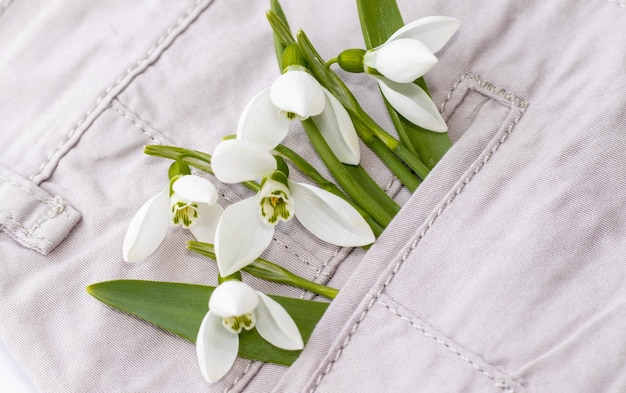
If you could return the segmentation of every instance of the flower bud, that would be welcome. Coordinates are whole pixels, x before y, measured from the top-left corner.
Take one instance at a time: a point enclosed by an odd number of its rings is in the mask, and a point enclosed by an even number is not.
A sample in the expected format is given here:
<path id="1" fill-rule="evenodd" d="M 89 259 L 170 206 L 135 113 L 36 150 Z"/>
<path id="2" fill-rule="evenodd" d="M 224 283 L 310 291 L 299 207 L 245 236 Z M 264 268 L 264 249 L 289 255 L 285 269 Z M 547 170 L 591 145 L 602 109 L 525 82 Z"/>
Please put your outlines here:
<path id="1" fill-rule="evenodd" d="M 179 160 L 177 160 L 173 163 L 172 163 L 168 170 L 168 176 L 170 180 L 172 180 L 176 177 L 184 175 L 190 175 L 191 173 L 190 166 L 185 163 Z"/>
<path id="2" fill-rule="evenodd" d="M 337 59 L 338 64 L 343 70 L 354 73 L 360 73 L 364 72 L 363 58 L 366 52 L 364 49 L 347 49 L 340 53 Z"/>
<path id="3" fill-rule="evenodd" d="M 287 46 L 284 51 L 282 56 L 281 63 L 282 68 L 284 73 L 287 68 L 293 66 L 299 66 L 306 67 L 306 62 L 299 49 L 297 44 L 292 44 Z"/>

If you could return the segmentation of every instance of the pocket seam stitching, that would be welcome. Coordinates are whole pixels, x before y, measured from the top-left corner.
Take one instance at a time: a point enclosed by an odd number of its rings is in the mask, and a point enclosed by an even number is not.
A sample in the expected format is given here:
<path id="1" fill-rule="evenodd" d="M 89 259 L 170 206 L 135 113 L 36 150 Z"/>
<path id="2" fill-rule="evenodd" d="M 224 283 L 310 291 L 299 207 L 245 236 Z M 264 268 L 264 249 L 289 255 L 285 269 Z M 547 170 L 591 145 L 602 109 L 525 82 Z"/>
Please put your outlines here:
<path id="1" fill-rule="evenodd" d="M 196 0 L 177 20 L 175 24 L 169 27 L 156 41 L 142 58 L 133 63 L 126 69 L 124 73 L 120 76 L 101 93 L 90 108 L 65 136 L 65 137 L 54 150 L 50 152 L 44 162 L 41 164 L 36 172 L 29 176 L 29 180 L 33 181 L 44 173 L 46 166 L 51 163 L 56 154 L 60 152 L 72 141 L 74 136 L 79 129 L 88 123 L 90 117 L 104 101 L 112 99 L 107 97 L 113 91 L 117 89 L 121 86 L 127 85 L 133 78 L 128 76 L 134 76 L 141 72 L 156 60 L 152 58 L 159 54 L 181 33 L 184 28 L 192 23 L 197 15 L 193 14 L 201 12 L 203 8 L 209 6 L 213 0 Z M 101 114 L 107 108 L 105 107 L 99 110 Z"/>
<path id="2" fill-rule="evenodd" d="M 155 143 L 159 145 L 163 143 L 159 138 L 151 134 L 146 128 L 154 129 L 138 115 L 131 110 L 118 99 L 117 98 L 112 100 L 110 107 L 112 109 L 124 118 L 130 121 L 134 127 L 138 129 Z M 139 122 L 146 124 L 146 126 L 142 126 Z"/>
<path id="3" fill-rule="evenodd" d="M 392 314 L 398 317 L 402 320 L 408 323 L 426 337 L 431 339 L 451 352 L 470 365 L 478 372 L 492 381 L 493 385 L 502 389 L 509 393 L 516 393 L 515 389 L 511 386 L 502 378 L 498 379 L 491 373 L 486 370 L 479 364 L 475 361 L 469 358 L 463 353 L 452 345 L 447 341 L 429 332 L 426 328 L 399 311 L 391 305 L 382 300 L 378 300 L 376 303 L 384 307 Z M 497 371 L 511 378 L 508 374 L 500 370 Z M 485 361 L 485 363 L 491 367 L 496 368 L 496 367 Z"/>
<path id="4" fill-rule="evenodd" d="M 506 89 L 488 82 L 476 74 L 470 73 L 466 73 L 454 84 L 439 109 L 440 114 L 444 112 L 447 105 L 451 100 L 458 87 L 467 79 L 469 85 L 468 88 L 476 91 L 482 94 L 489 93 L 488 98 L 489 97 L 498 101 L 507 103 L 514 107 L 525 109 L 528 105 L 528 101 Z"/>
<path id="5" fill-rule="evenodd" d="M 358 318 L 353 324 L 340 347 L 336 350 L 335 355 L 317 377 L 309 392 L 315 392 L 320 385 L 323 379 L 332 369 L 334 364 L 340 359 L 341 355 L 361 323 L 389 285 L 402 266 L 438 218 L 463 190 L 468 183 L 475 177 L 507 138 L 520 120 L 528 106 L 527 101 L 502 88 L 496 86 L 470 73 L 465 73 L 455 85 L 441 107 L 442 111 L 455 89 L 466 79 L 477 82 L 479 87 L 484 88 L 493 94 L 497 94 L 511 103 L 512 107 L 517 107 L 518 113 L 512 122 L 508 125 L 500 138 L 493 147 L 482 154 L 473 163 L 474 168 L 465 178 L 461 177 L 456 183 L 456 188 L 448 192 L 449 197 L 444 199 L 438 204 L 438 208 L 429 215 L 430 219 L 420 226 L 422 232 L 415 232 L 415 239 L 410 243 L 409 247 L 396 263 L 378 291 L 373 294 Z M 496 138 L 496 134 L 492 140 Z"/>
<path id="6" fill-rule="evenodd" d="M 128 108 L 118 99 L 114 99 L 110 107 L 112 109 L 118 114 L 132 123 L 133 127 L 138 129 L 155 143 L 161 145 L 162 143 L 161 138 L 167 139 L 165 137 L 159 136 L 158 138 L 146 129 L 155 130 L 148 122 L 144 120 L 137 114 Z M 298 260 L 305 264 L 310 271 L 315 274 L 315 278 L 328 275 L 322 272 L 323 269 L 342 250 L 341 246 L 328 261 L 324 262 L 316 260 L 322 264 L 318 269 L 317 264 L 309 262 L 296 251 L 292 249 L 289 245 L 279 239 L 278 237 L 274 236 L 273 241 L 281 246 Z M 226 195 L 223 189 L 218 189 L 219 194 L 227 201 L 233 203 L 234 199 L 230 196 Z"/>

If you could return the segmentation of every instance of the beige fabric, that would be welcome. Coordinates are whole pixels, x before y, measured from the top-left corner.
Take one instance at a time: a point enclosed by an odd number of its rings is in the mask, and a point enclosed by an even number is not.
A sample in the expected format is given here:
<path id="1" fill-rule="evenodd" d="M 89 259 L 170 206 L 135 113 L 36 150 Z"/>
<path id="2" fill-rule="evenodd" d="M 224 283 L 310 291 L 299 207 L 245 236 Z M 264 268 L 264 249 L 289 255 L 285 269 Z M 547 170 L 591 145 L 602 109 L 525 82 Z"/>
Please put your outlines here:
<path id="1" fill-rule="evenodd" d="M 485 392 L 621 392 L 626 386 L 623 364 L 625 334 L 623 254 L 626 249 L 624 98 L 626 52 L 625 9 L 615 2 L 598 0 L 584 3 L 400 1 L 406 21 L 435 14 L 460 18 L 461 30 L 439 54 L 440 62 L 427 76 L 435 101 L 448 121 L 455 146 L 411 198 L 367 150 L 363 164 L 385 190 L 407 204 L 384 236 L 368 251 L 336 248 L 311 238 L 295 221 L 280 227 L 266 257 L 308 278 L 343 288 L 297 363 L 291 369 L 239 359 L 227 377 L 209 387 L 199 374 L 193 345 L 97 302 L 83 291 L 88 284 L 111 279 L 132 278 L 215 284 L 215 264 L 181 249 L 189 233 L 171 229 L 163 247 L 142 264 L 124 264 L 120 246 L 129 220 L 142 203 L 164 187 L 168 162 L 142 155 L 142 146 L 153 143 L 175 144 L 210 152 L 221 136 L 233 132 L 246 101 L 279 76 L 263 2 L 232 0 L 162 2 L 66 1 L 53 3 L 16 1 L 0 11 L 0 165 L 48 197 L 58 196 L 82 216 L 44 256 L 21 245 L 5 232 L 0 233 L 0 332 L 39 390 L 50 392 L 362 391 Z M 293 28 L 303 27 L 323 56 L 328 59 L 347 47 L 363 47 L 353 2 L 282 1 Z M 392 129 L 372 78 L 340 73 L 378 122 Z M 250 194 L 244 187 L 219 185 L 223 207 Z M 308 293 L 252 279 L 248 281 L 263 291 L 310 298 Z M 316 163 L 301 130 L 296 126 L 286 142 Z"/>

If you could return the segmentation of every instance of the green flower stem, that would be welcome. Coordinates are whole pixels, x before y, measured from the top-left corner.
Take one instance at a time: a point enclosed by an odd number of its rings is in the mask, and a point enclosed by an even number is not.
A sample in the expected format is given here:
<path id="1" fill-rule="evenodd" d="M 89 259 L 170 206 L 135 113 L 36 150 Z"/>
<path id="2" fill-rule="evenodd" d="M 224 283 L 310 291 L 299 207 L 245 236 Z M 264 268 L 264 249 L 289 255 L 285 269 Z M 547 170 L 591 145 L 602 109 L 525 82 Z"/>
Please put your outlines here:
<path id="1" fill-rule="evenodd" d="M 206 153 L 174 146 L 154 145 L 147 145 L 144 149 L 144 153 L 151 156 L 166 158 L 180 161 L 208 173 L 214 174 L 213 173 L 210 162 L 212 156 Z M 260 189 L 260 185 L 253 181 L 241 182 L 245 187 L 257 193 Z"/>
<path id="2" fill-rule="evenodd" d="M 311 118 L 301 122 L 313 146 L 324 163 L 339 184 L 353 200 L 357 204 L 371 216 L 384 228 L 389 224 L 393 216 L 380 206 L 370 195 L 370 191 L 361 184 L 350 174 L 345 165 L 338 160 L 317 128 Z"/>
<path id="3" fill-rule="evenodd" d="M 258 258 L 249 265 L 243 268 L 242 270 L 254 276 L 265 280 L 293 286 L 300 288 L 331 299 L 335 298 L 339 291 L 337 289 L 325 286 L 305 279 L 296 275 L 276 264 L 261 258 Z M 216 259 L 214 247 L 212 244 L 195 241 L 189 241 L 187 247 L 191 250 L 199 254 L 214 260 Z"/>
<path id="4" fill-rule="evenodd" d="M 202 152 L 174 146 L 154 145 L 147 145 L 144 149 L 144 153 L 151 156 L 166 158 L 174 160 L 179 160 L 189 165 L 206 172 L 213 173 L 210 165 L 211 155 Z"/>
<path id="5" fill-rule="evenodd" d="M 332 174 L 354 202 L 359 206 L 383 228 L 386 227 L 399 208 L 395 202 L 385 194 L 388 201 L 386 200 L 387 212 L 383 212 L 378 204 L 368 195 L 368 189 L 363 188 L 359 184 L 350 174 L 344 165 L 336 157 L 320 134 L 313 122 L 309 119 L 302 123 L 314 147 Z M 274 32 L 274 36 L 275 42 L 278 41 L 285 47 L 290 45 L 296 42 L 291 34 L 285 17 L 276 0 L 272 1 L 272 8 L 267 14 L 267 18 Z M 370 187 L 369 192 L 378 188 L 377 184 L 375 189 Z M 395 205 L 393 208 L 389 209 L 390 205 Z M 376 233 L 375 228 L 370 225 L 374 231 Z"/>
<path id="6" fill-rule="evenodd" d="M 387 166 L 392 172 L 401 182 L 405 186 L 412 192 L 415 191 L 421 182 L 405 165 L 391 150 L 372 134 L 366 126 L 362 124 L 359 118 L 354 118 L 353 122 L 359 136 L 366 144 Z"/>
<path id="7" fill-rule="evenodd" d="M 285 157 L 303 173 L 316 183 L 323 189 L 340 197 L 349 203 L 357 210 L 370 226 L 376 237 L 377 237 L 383 232 L 384 228 L 379 225 L 367 212 L 362 209 L 355 203 L 336 185 L 332 182 L 324 178 L 315 168 L 299 155 L 297 153 L 283 145 L 278 145 L 275 149 L 275 151 Z"/>
<path id="8" fill-rule="evenodd" d="M 396 0 L 356 0 L 365 44 L 368 49 L 374 48 L 384 43 L 393 33 L 404 25 Z M 394 110 L 388 106 L 394 124 L 403 143 L 419 156 L 428 167 L 432 168 L 447 151 L 452 144 L 447 133 L 438 133 L 426 130 L 406 120 Z M 416 82 L 430 95 L 423 76 Z"/>
<path id="9" fill-rule="evenodd" d="M 380 187 L 361 166 L 352 166 L 346 165 L 345 167 L 349 174 L 364 188 L 370 193 L 370 197 L 376 202 L 393 218 L 400 210 L 400 206 L 384 191 Z"/>
<path id="10" fill-rule="evenodd" d="M 385 144 L 384 145 L 392 151 L 422 179 L 426 177 L 429 172 L 429 168 L 415 155 L 408 150 L 397 140 L 376 123 L 363 109 L 358 103 L 353 95 L 337 75 L 326 67 L 326 64 L 316 51 L 308 38 L 304 32 L 300 31 L 297 38 L 300 49 L 309 66 L 312 73 L 318 80 L 323 85 L 340 101 L 353 118 L 358 118 L 363 125 L 372 132 L 375 137 Z"/>
<path id="11" fill-rule="evenodd" d="M 328 60 L 327 60 L 325 64 L 326 68 L 329 68 L 334 64 L 338 62 L 338 57 L 335 57 Z"/>
<path id="12" fill-rule="evenodd" d="M 409 135 L 407 130 L 404 126 L 401 120 L 401 116 L 396 112 L 385 98 L 385 104 L 393 124 L 398 134 L 400 140 L 402 144 L 406 146 L 414 155 L 419 155 L 413 146 L 413 143 Z"/>

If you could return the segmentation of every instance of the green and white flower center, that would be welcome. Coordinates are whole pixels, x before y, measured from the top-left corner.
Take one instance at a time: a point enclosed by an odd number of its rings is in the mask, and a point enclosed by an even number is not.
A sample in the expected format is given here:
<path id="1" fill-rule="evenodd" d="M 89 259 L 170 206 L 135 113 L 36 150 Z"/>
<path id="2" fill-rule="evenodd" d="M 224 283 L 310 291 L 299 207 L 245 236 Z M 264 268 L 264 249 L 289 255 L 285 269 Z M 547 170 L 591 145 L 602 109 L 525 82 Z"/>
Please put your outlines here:
<path id="1" fill-rule="evenodd" d="M 170 198 L 170 204 L 171 222 L 173 226 L 181 225 L 186 228 L 188 228 L 194 224 L 198 217 L 198 204 L 187 200 L 174 193 Z"/>
<path id="2" fill-rule="evenodd" d="M 223 318 L 223 324 L 226 328 L 235 333 L 240 333 L 243 329 L 250 330 L 254 327 L 256 323 L 256 319 L 254 311 L 239 316 L 235 316 L 227 317 Z"/>
<path id="3" fill-rule="evenodd" d="M 260 213 L 261 219 L 269 224 L 276 225 L 279 220 L 288 221 L 294 216 L 294 201 L 286 184 L 281 181 L 277 181 L 271 177 L 266 178 L 259 193 Z"/>

